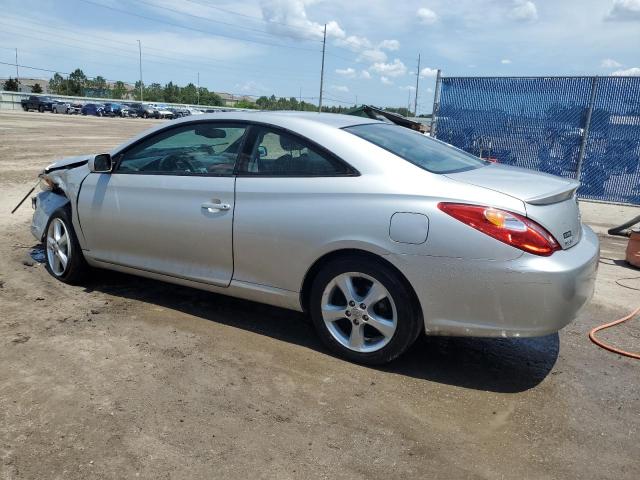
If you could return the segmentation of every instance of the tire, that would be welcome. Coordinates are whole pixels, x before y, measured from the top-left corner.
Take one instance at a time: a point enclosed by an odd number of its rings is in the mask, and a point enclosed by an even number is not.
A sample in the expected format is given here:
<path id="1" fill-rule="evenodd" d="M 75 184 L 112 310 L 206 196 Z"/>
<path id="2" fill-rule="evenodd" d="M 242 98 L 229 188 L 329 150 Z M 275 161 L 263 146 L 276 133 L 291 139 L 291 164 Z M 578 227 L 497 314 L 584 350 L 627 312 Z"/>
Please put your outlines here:
<path id="1" fill-rule="evenodd" d="M 24 105 L 23 106 L 23 110 L 26 112 L 30 111 L 29 110 L 28 106 Z"/>
<path id="2" fill-rule="evenodd" d="M 313 323 L 323 343 L 334 353 L 353 362 L 371 365 L 378 365 L 388 363 L 406 351 L 415 341 L 424 328 L 421 312 L 406 281 L 392 268 L 381 261 L 373 261 L 367 257 L 351 257 L 337 260 L 325 265 L 312 282 L 309 308 Z M 366 305 L 368 295 L 374 295 L 374 303 Z M 344 289 L 352 291 L 351 295 L 344 295 Z M 350 287 L 346 284 L 347 279 L 350 283 Z"/>
<path id="3" fill-rule="evenodd" d="M 149 116 L 147 112 L 144 112 L 143 114 L 143 118 L 145 119 L 149 118 Z"/>
<path id="4" fill-rule="evenodd" d="M 71 221 L 70 210 L 68 206 L 58 210 L 51 215 L 45 231 L 45 239 L 44 243 L 45 251 L 45 265 L 48 272 L 55 278 L 65 283 L 72 284 L 77 284 L 86 278 L 89 268 L 85 260 Z M 66 256 L 66 263 L 63 261 Z"/>
<path id="5" fill-rule="evenodd" d="M 41 113 L 44 113 L 45 110 L 44 105 L 43 107 L 42 105 L 38 107 L 38 111 Z"/>

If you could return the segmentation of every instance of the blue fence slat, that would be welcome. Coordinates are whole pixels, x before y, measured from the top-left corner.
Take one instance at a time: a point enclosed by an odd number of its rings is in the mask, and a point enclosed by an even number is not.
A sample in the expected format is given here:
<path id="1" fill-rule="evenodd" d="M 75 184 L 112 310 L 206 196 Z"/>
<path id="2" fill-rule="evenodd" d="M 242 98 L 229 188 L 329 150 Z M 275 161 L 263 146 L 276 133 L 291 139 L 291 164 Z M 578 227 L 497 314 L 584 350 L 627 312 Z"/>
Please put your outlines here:
<path id="1" fill-rule="evenodd" d="M 437 120 L 437 137 L 475 155 L 502 163 L 524 167 L 571 178 L 577 178 L 580 146 L 584 138 L 594 77 L 474 77 L 442 77 Z M 580 197 L 611 202 L 640 204 L 640 77 L 600 77 L 595 84 L 595 97 L 581 171 L 581 187 L 578 192 Z"/>

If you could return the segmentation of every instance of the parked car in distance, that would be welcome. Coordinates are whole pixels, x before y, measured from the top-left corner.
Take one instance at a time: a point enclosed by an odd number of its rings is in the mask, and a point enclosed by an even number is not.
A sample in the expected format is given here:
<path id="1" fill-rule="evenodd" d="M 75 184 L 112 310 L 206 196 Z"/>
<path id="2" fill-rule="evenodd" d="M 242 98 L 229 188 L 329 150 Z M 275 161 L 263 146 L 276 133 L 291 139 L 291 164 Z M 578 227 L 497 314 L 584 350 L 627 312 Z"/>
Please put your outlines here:
<path id="1" fill-rule="evenodd" d="M 82 107 L 81 112 L 82 115 L 87 115 L 102 116 L 105 114 L 105 110 L 104 105 L 100 104 L 91 103 L 87 103 Z"/>
<path id="2" fill-rule="evenodd" d="M 129 106 L 129 112 L 130 116 L 134 116 L 142 118 L 156 118 L 156 109 L 152 105 L 144 103 L 130 103 Z"/>
<path id="3" fill-rule="evenodd" d="M 104 104 L 104 115 L 113 117 L 117 116 L 121 117 L 125 117 L 129 115 L 128 109 L 125 105 L 118 103 L 113 103 L 109 102 Z"/>
<path id="4" fill-rule="evenodd" d="M 52 106 L 52 112 L 58 114 L 58 113 L 69 114 L 75 114 L 79 112 L 81 107 L 76 106 L 76 105 L 69 102 L 63 101 L 55 101 Z"/>
<path id="5" fill-rule="evenodd" d="M 179 107 L 170 107 L 166 109 L 168 110 L 173 114 L 173 118 L 179 118 L 184 117 L 190 115 L 190 113 L 188 109 Z"/>
<path id="6" fill-rule="evenodd" d="M 170 119 L 174 118 L 174 114 L 171 110 L 170 111 L 166 105 L 156 105 L 155 108 L 155 118 L 162 119 Z"/>
<path id="7" fill-rule="evenodd" d="M 21 100 L 21 104 L 24 111 L 35 110 L 41 112 L 48 111 L 52 111 L 52 107 L 55 102 L 51 97 L 45 96 L 39 96 L 33 95 Z"/>
<path id="8" fill-rule="evenodd" d="M 187 110 L 189 113 L 189 115 L 200 115 L 204 113 L 200 110 L 196 108 L 187 108 Z"/>
<path id="9" fill-rule="evenodd" d="M 35 199 L 31 232 L 45 246 L 47 271 L 59 281 L 79 283 L 89 266 L 121 271 L 309 313 L 321 340 L 334 352 L 353 361 L 369 364 L 387 363 L 408 349 L 420 334 L 491 337 L 532 337 L 554 333 L 570 323 L 593 294 L 599 255 L 598 236 L 581 222 L 575 194 L 579 182 L 528 170 L 487 162 L 435 139 L 403 127 L 361 117 L 312 112 L 230 112 L 184 118 L 157 126 L 106 153 L 65 159 L 48 166 L 43 173 L 44 189 Z"/>

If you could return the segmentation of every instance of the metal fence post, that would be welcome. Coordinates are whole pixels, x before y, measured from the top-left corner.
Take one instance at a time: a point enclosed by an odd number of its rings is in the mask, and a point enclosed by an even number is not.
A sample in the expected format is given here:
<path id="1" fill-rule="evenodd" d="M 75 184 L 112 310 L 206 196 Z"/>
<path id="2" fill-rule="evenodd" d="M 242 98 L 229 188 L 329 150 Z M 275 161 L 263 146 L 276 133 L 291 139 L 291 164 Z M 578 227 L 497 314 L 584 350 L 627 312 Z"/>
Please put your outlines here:
<path id="1" fill-rule="evenodd" d="M 441 69 L 438 69 L 437 71 L 433 105 L 432 112 L 432 119 L 430 133 L 431 138 L 436 136 L 437 116 L 439 112 L 439 100 L 441 85 Z"/>
<path id="2" fill-rule="evenodd" d="M 583 131 L 583 135 L 580 146 L 578 155 L 576 173 L 576 180 L 580 181 L 583 162 L 585 156 L 591 121 L 596 95 L 598 80 L 598 76 L 594 76 L 592 80 L 591 92 L 588 107 L 587 114 Z"/>

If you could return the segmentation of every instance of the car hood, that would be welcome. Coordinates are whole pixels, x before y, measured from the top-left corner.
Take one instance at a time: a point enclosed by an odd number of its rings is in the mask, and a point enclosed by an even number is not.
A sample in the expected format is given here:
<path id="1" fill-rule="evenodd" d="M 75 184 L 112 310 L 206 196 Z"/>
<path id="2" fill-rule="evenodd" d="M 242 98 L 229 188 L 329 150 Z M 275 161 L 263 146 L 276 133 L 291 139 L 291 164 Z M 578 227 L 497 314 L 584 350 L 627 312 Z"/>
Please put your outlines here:
<path id="1" fill-rule="evenodd" d="M 503 193 L 533 205 L 542 205 L 560 202 L 572 197 L 575 191 L 579 186 L 579 182 L 571 179 L 567 179 L 522 168 L 496 164 L 492 164 L 481 168 L 444 175 L 454 180 L 482 187 Z"/>
<path id="2" fill-rule="evenodd" d="M 86 154 L 84 155 L 66 157 L 53 163 L 49 165 L 44 169 L 44 173 L 47 173 L 59 170 L 75 168 L 82 165 L 87 164 L 89 160 L 93 154 Z"/>

